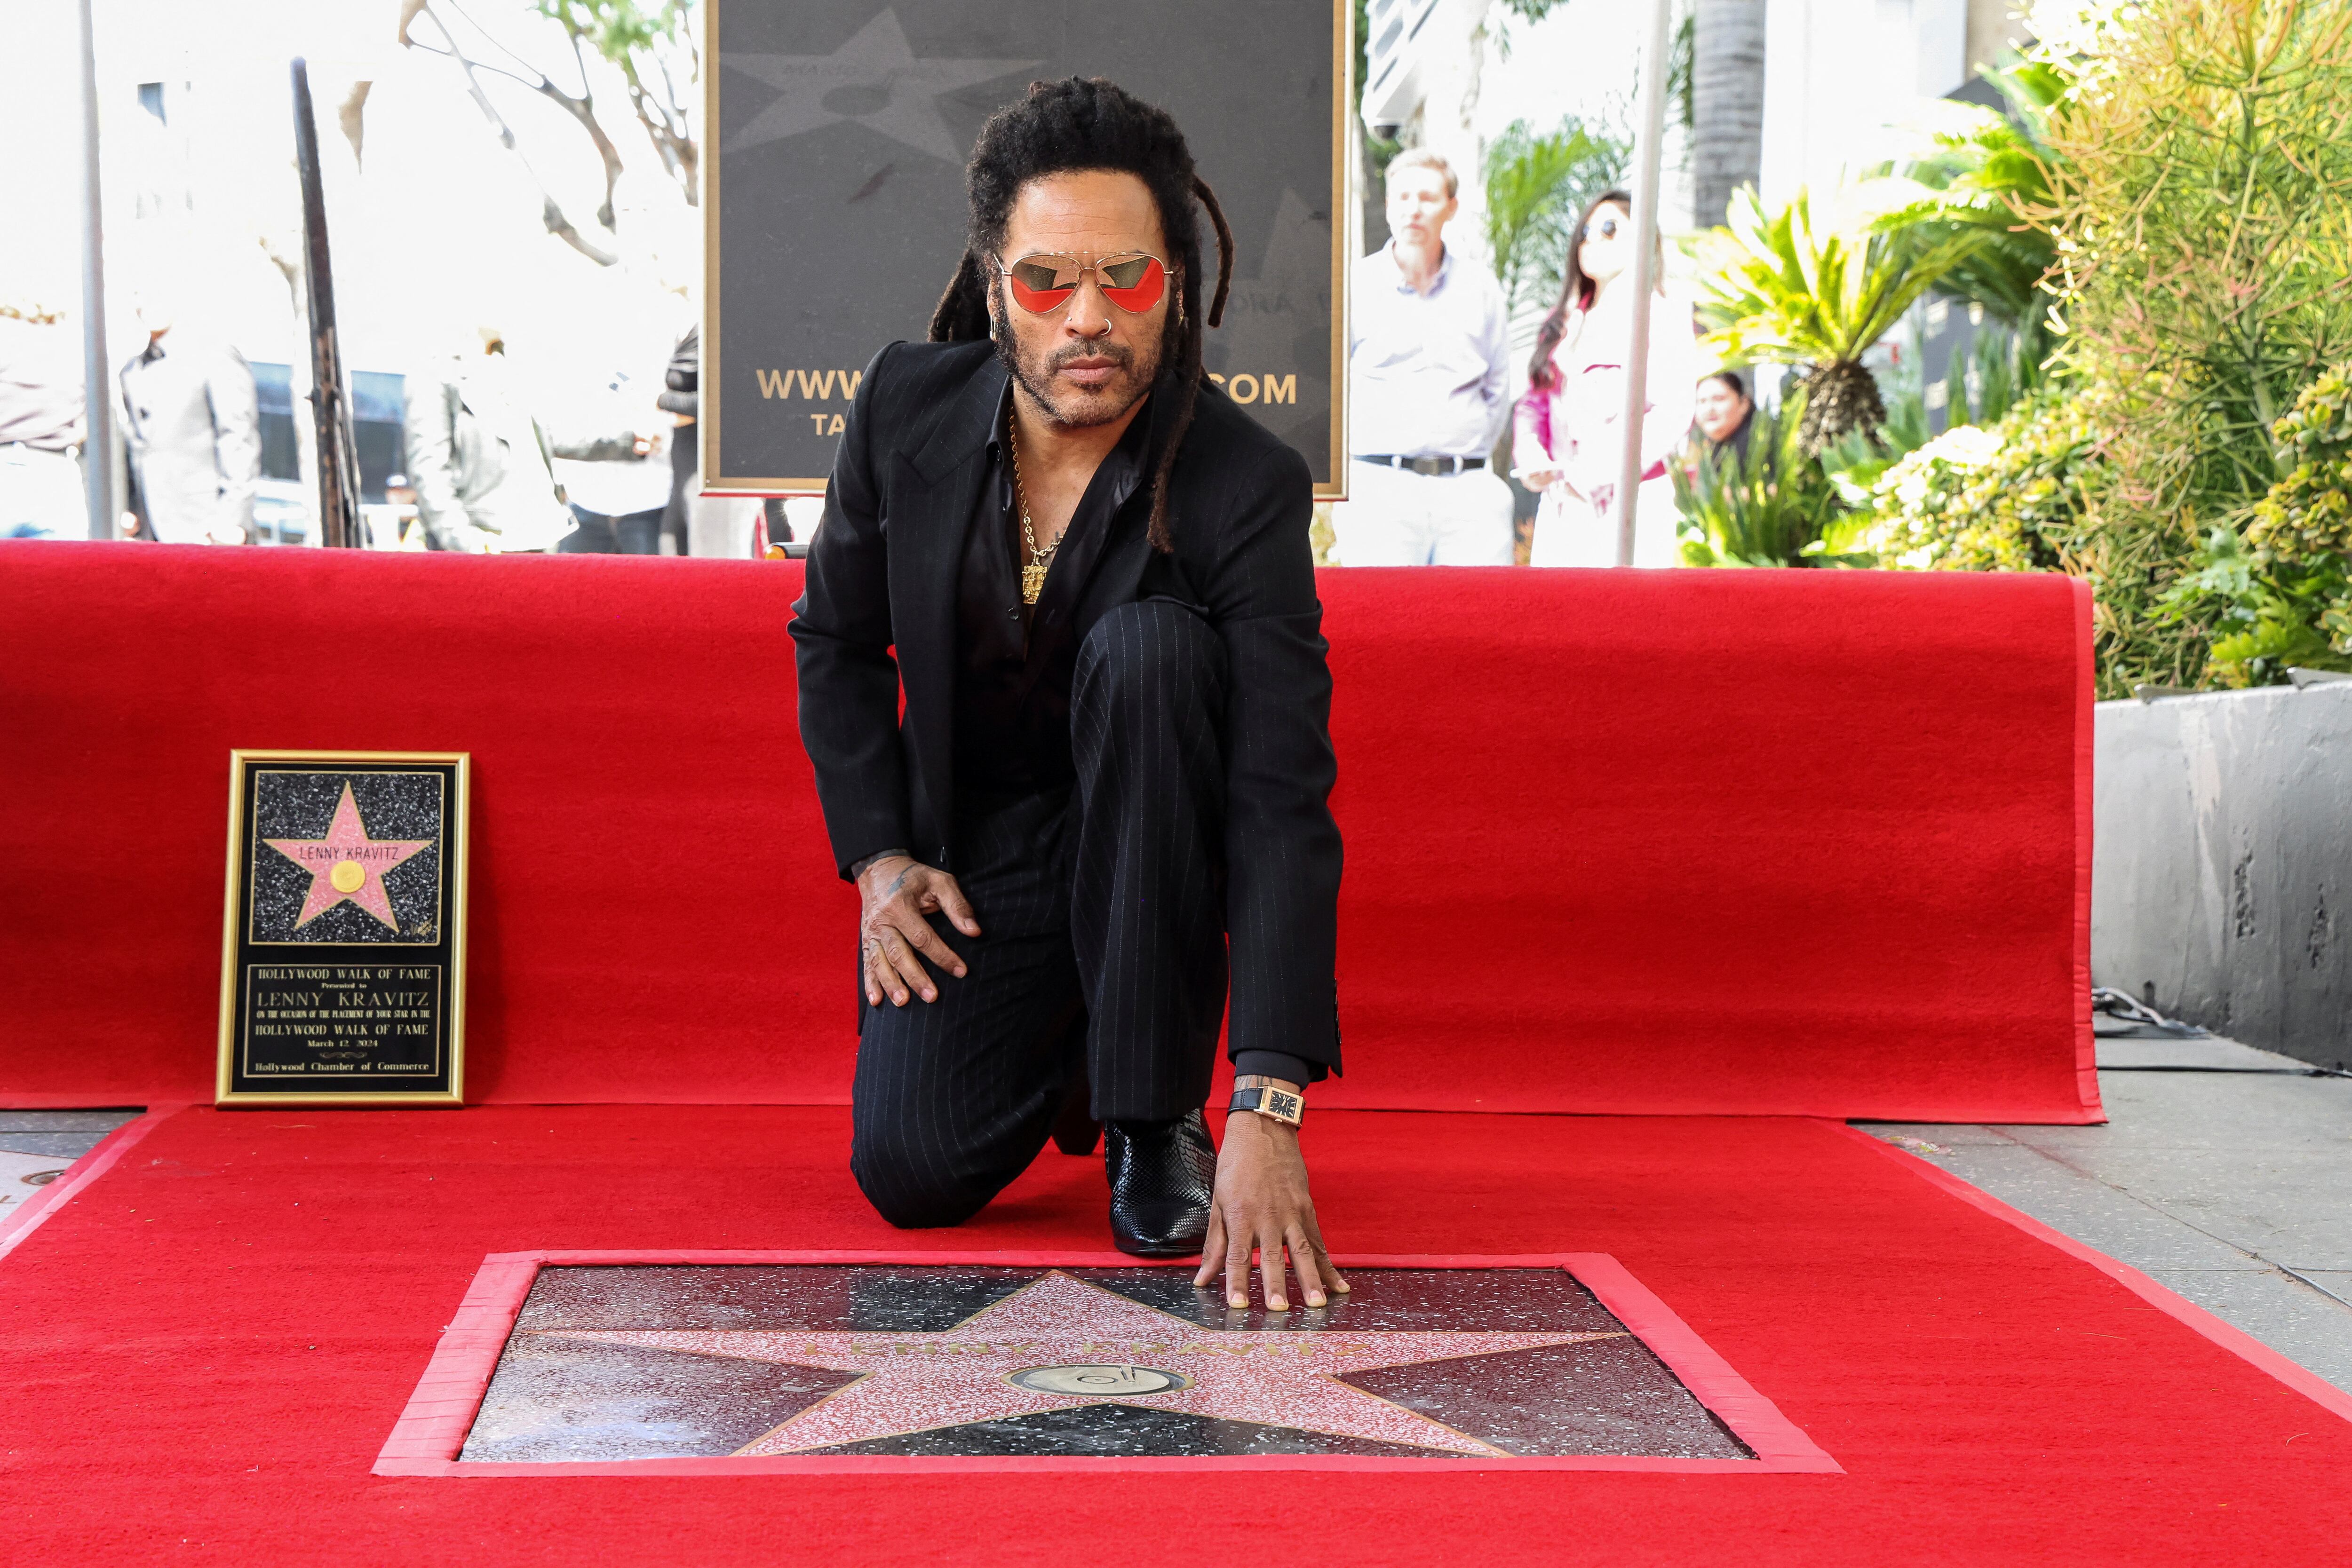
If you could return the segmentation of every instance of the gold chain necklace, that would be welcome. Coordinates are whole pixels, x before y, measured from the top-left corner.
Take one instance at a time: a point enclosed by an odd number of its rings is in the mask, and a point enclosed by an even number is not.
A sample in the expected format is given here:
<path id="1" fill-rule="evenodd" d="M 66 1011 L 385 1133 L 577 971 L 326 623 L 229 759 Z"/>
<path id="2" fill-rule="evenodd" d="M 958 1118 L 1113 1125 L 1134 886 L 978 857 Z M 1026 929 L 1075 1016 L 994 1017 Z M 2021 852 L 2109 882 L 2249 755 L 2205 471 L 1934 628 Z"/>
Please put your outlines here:
<path id="1" fill-rule="evenodd" d="M 1024 603 L 1034 606 L 1038 601 L 1048 573 L 1062 539 L 1058 536 L 1053 543 L 1041 549 L 1036 541 L 1022 477 L 1018 454 L 1017 416 L 1008 416 L 1008 446 L 1012 459 L 1016 502 L 1024 541 L 1028 556 L 1022 568 L 1022 594 Z"/>

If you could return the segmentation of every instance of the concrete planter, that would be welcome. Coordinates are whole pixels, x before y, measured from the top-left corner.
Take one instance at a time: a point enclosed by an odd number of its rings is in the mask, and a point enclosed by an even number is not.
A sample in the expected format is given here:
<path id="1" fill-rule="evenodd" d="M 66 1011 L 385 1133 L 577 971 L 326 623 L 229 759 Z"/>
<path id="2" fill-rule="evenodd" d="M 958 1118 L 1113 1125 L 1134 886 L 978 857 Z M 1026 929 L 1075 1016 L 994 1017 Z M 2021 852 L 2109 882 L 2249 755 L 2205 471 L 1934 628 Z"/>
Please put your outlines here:
<path id="1" fill-rule="evenodd" d="M 2092 964 L 2095 980 L 2153 1000 L 2158 1008 L 2245 1042 L 2331 1067 L 2352 1061 L 2352 682 L 2099 704 L 2096 715 Z"/>

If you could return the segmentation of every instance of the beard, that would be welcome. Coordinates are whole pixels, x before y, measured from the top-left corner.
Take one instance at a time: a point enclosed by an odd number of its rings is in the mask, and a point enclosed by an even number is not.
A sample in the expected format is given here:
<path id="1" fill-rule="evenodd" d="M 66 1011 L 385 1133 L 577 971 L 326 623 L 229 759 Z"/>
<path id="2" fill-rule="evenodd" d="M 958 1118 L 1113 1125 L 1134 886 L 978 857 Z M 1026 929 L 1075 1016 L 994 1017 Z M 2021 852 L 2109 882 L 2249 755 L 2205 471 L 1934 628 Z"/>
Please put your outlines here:
<path id="1" fill-rule="evenodd" d="M 1161 356 L 1159 343 L 1143 354 L 1125 345 L 1108 342 L 1070 343 L 1034 353 L 1024 349 L 1012 322 L 998 316 L 994 344 L 996 357 L 1013 378 L 1055 423 L 1074 427 L 1097 426 L 1118 420 L 1148 395 L 1157 380 Z M 1075 389 L 1056 385 L 1057 371 L 1074 360 L 1100 357 L 1117 361 L 1119 373 L 1099 389 Z"/>

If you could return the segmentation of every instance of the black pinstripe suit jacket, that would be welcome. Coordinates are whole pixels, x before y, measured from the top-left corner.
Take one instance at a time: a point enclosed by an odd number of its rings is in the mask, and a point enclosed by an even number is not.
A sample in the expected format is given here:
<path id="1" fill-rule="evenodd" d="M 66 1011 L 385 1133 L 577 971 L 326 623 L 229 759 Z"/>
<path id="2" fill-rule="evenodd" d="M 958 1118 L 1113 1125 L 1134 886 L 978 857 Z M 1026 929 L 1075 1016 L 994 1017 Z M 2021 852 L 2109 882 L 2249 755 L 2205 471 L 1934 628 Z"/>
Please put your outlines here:
<path id="1" fill-rule="evenodd" d="M 1338 1068 L 1334 961 L 1341 842 L 1327 800 L 1337 773 L 1328 730 L 1330 686 L 1309 542 L 1313 486 L 1304 460 L 1209 385 L 1203 385 L 1171 478 L 1172 557 L 1147 543 L 1148 484 L 1118 511 L 1066 625 L 1034 627 L 1033 635 L 1082 637 L 1109 607 L 1148 597 L 1177 598 L 1195 607 L 1217 631 L 1231 654 L 1225 720 L 1227 925 L 1231 963 L 1230 1050 L 1275 1050 Z M 950 707 L 955 696 L 957 578 L 1007 376 L 984 343 L 890 345 L 866 370 L 836 457 L 794 622 L 801 725 L 838 865 L 897 846 L 952 871 L 953 779 Z M 1157 417 L 1171 399 L 1154 396 L 1152 455 L 1160 450 Z"/>

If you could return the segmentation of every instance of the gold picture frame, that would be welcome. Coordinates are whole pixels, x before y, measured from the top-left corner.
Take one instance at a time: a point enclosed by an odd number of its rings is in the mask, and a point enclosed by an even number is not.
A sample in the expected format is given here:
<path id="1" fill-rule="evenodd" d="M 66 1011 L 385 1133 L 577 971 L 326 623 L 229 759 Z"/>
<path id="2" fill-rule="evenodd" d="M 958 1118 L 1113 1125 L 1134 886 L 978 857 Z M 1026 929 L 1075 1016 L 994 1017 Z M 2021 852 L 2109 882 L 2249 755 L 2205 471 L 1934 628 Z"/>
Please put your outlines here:
<path id="1" fill-rule="evenodd" d="M 471 754 L 236 748 L 231 752 L 215 1105 L 461 1105 L 463 1102 Z M 306 789 L 310 821 L 318 819 L 322 779 L 341 784 L 328 825 L 317 839 L 266 838 L 261 822 L 262 796 Z M 356 792 L 361 779 L 386 781 L 372 797 L 400 784 L 409 798 L 393 802 L 411 814 L 429 803 L 430 839 L 373 838 Z M 413 875 L 401 881 L 398 907 L 383 877 L 430 849 L 433 879 L 425 894 Z M 400 1060 L 419 1032 L 433 1051 L 422 1065 Z M 317 986 L 301 1009 L 279 1005 L 304 993 L 266 988 Z M 333 1065 L 288 1063 L 284 1055 L 305 1051 Z M 292 933 L 330 918 L 307 939 Z M 299 895 L 299 916 L 285 907 Z"/>

